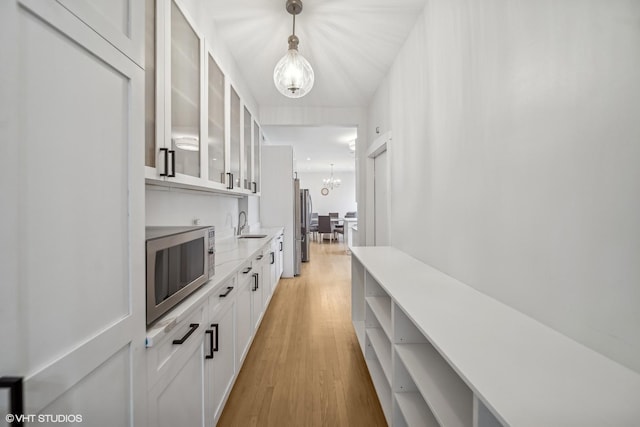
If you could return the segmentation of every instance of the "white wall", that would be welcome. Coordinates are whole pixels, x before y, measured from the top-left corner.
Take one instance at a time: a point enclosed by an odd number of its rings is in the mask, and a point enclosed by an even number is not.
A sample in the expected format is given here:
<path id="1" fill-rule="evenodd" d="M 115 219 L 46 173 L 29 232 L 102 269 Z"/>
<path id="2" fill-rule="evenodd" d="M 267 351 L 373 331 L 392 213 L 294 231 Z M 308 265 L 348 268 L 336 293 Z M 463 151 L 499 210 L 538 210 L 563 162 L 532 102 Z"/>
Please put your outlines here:
<path id="1" fill-rule="evenodd" d="M 369 111 L 369 135 L 379 122 L 394 133 L 389 149 L 391 174 L 391 244 L 639 372 L 640 368 L 640 25 L 640 2 L 619 0 L 565 1 L 497 1 L 431 0 L 406 42 Z"/>
<path id="2" fill-rule="evenodd" d="M 313 211 L 317 212 L 321 215 L 325 215 L 331 212 L 338 212 L 342 217 L 347 211 L 357 211 L 356 195 L 355 172 L 341 171 L 343 172 L 334 172 L 334 178 L 341 179 L 341 187 L 329 191 L 328 196 L 323 196 L 320 192 L 323 187 L 323 179 L 328 178 L 329 174 L 325 173 L 303 172 L 298 172 L 298 176 L 300 180 L 300 188 L 309 188 L 313 203 Z"/>

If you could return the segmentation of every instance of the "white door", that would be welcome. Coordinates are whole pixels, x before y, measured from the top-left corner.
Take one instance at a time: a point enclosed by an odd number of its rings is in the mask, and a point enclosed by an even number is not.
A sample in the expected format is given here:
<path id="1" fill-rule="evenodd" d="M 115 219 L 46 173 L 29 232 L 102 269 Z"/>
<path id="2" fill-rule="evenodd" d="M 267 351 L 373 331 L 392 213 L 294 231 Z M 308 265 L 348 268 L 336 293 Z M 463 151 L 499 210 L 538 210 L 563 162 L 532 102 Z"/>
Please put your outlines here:
<path id="1" fill-rule="evenodd" d="M 2 87 L 0 99 L 0 126 L 2 134 L 2 235 L 0 242 L 2 284 L 0 288 L 0 375 L 17 375 L 25 378 L 25 414 L 80 414 L 87 425 L 144 425 L 145 379 L 142 367 L 145 331 L 144 284 L 144 70 L 122 52 L 140 51 L 135 40 L 123 47 L 112 37 L 116 28 L 105 23 L 118 15 L 133 28 L 144 27 L 143 3 L 103 2 L 98 9 L 82 6 L 79 11 L 69 12 L 70 2 L 5 0 L 0 3 L 0 47 L 2 54 Z"/>
<path id="2" fill-rule="evenodd" d="M 389 245 L 389 210 L 388 202 L 389 198 L 388 191 L 388 155 L 386 150 L 378 154 L 374 159 L 374 210 L 375 214 L 374 219 L 375 226 L 374 231 L 374 242 L 375 246 L 384 246 Z"/>

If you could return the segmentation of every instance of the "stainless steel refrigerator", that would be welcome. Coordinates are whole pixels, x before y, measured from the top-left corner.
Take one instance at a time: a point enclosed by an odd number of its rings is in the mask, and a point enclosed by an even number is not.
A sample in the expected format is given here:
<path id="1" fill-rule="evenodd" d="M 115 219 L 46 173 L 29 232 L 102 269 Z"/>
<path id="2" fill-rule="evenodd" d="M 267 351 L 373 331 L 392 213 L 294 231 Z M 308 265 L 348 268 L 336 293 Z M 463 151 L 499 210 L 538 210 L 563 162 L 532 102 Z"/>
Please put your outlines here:
<path id="1" fill-rule="evenodd" d="M 310 231 L 312 212 L 312 201 L 309 189 L 301 189 L 299 194 L 301 210 L 300 215 L 302 240 L 301 245 L 301 262 L 310 262 Z"/>
<path id="2" fill-rule="evenodd" d="M 302 212 L 300 193 L 300 189 L 299 178 L 294 178 L 294 191 L 293 195 L 294 203 L 294 275 L 297 276 L 301 273 L 301 269 L 303 240 L 304 240 L 302 231 L 301 210 Z"/>

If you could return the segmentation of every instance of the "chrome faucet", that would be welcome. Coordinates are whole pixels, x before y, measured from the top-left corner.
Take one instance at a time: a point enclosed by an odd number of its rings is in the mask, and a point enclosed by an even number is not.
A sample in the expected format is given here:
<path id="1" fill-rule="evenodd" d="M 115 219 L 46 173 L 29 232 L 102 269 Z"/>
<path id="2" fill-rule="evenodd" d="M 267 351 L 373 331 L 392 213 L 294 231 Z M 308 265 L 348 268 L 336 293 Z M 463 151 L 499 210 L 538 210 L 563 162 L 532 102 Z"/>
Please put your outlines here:
<path id="1" fill-rule="evenodd" d="M 246 212 L 244 211 L 240 211 L 239 214 L 238 223 L 238 227 L 237 234 L 239 237 L 242 233 L 242 232 L 247 225 L 247 219 Z M 243 215 L 244 215 L 244 221 L 242 225 L 240 225 L 240 220 Z"/>

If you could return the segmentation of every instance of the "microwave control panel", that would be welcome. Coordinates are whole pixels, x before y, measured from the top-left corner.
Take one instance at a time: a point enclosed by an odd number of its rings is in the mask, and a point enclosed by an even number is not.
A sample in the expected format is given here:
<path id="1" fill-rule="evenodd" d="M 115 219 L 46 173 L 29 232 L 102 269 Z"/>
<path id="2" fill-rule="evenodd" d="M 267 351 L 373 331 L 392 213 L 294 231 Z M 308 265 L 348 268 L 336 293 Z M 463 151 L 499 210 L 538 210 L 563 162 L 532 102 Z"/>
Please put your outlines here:
<path id="1" fill-rule="evenodd" d="M 215 273 L 215 227 L 210 227 L 208 230 L 208 268 L 209 278 L 213 277 Z"/>

